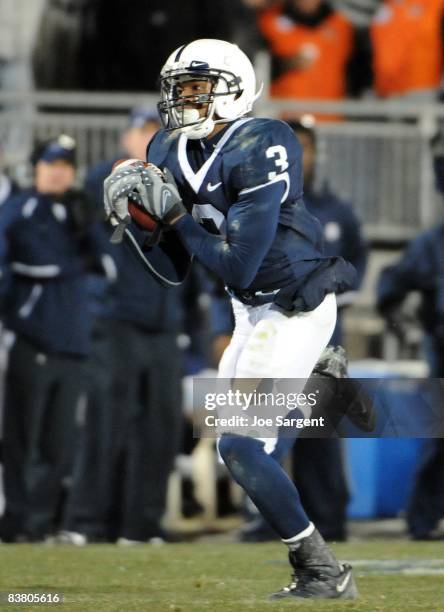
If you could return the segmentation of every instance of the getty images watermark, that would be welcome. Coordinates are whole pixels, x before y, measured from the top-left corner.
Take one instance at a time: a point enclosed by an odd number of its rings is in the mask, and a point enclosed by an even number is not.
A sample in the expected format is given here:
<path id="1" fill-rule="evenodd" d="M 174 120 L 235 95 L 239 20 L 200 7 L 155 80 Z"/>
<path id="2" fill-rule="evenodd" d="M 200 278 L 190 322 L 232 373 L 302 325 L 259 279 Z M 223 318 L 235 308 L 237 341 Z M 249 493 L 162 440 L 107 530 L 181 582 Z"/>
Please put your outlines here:
<path id="1" fill-rule="evenodd" d="M 234 381 L 227 379 L 195 379 L 193 392 L 198 408 L 196 413 L 200 437 L 218 437 L 225 433 L 265 438 L 273 437 L 286 428 L 292 432 L 307 428 L 324 428 L 326 424 L 325 416 L 315 414 L 320 392 L 317 388 L 308 392 L 304 391 L 305 381 L 292 380 L 288 381 L 268 379 L 241 379 Z"/>
<path id="2" fill-rule="evenodd" d="M 317 393 L 313 392 L 308 394 L 291 392 L 287 393 L 281 392 L 260 392 L 256 390 L 246 392 L 239 389 L 229 389 L 225 392 L 207 392 L 204 397 L 204 408 L 208 411 L 217 411 L 217 414 L 209 414 L 204 417 L 205 425 L 209 427 L 243 426 L 274 427 L 291 426 L 299 429 L 310 426 L 324 426 L 324 416 L 312 418 L 297 416 L 288 416 L 288 414 L 297 409 L 312 409 L 317 403 Z M 258 413 L 258 409 L 273 410 L 277 408 L 286 410 L 285 414 L 276 413 L 266 416 L 262 416 Z M 241 412 L 228 416 L 226 413 L 226 409 L 233 409 Z"/>

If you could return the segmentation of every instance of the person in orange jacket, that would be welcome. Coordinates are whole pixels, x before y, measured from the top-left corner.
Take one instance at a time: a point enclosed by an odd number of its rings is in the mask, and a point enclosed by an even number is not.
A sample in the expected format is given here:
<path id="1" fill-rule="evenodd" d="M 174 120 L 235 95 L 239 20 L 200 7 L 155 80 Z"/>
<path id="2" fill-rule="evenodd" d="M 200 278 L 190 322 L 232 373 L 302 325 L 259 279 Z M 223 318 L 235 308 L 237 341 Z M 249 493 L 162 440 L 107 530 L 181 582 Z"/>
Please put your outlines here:
<path id="1" fill-rule="evenodd" d="M 405 96 L 419 100 L 433 100 L 436 96 L 443 72 L 443 34 L 444 0 L 384 0 L 374 17 L 370 29 L 373 57 L 374 88 L 377 94 L 382 97 Z"/>
<path id="2" fill-rule="evenodd" d="M 354 52 L 354 28 L 350 21 L 341 13 L 336 11 L 324 0 L 284 0 L 259 13 L 258 24 L 273 58 L 273 70 L 274 76 L 271 88 L 271 95 L 275 97 L 290 97 L 320 99 L 340 99 L 346 96 L 347 88 L 347 68 Z"/>

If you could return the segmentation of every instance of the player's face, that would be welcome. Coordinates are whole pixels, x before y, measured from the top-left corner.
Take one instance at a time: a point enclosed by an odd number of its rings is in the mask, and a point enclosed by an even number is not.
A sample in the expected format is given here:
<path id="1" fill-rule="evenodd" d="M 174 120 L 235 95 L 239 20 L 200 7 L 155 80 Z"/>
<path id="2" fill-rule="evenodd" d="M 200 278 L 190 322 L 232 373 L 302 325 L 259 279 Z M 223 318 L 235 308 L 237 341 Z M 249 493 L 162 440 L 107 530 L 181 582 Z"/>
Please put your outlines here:
<path id="1" fill-rule="evenodd" d="M 36 164 L 35 171 L 35 185 L 38 192 L 44 194 L 62 195 L 73 186 L 75 179 L 75 170 L 74 166 L 65 160 L 60 159 L 49 162 L 41 160 Z"/>
<path id="2" fill-rule="evenodd" d="M 208 105 L 208 103 L 203 103 L 198 100 L 200 100 L 199 96 L 211 93 L 214 84 L 208 80 L 187 80 L 177 84 L 176 87 L 178 97 L 186 99 L 185 100 L 184 108 L 190 108 L 198 110 L 200 117 L 206 116 Z"/>

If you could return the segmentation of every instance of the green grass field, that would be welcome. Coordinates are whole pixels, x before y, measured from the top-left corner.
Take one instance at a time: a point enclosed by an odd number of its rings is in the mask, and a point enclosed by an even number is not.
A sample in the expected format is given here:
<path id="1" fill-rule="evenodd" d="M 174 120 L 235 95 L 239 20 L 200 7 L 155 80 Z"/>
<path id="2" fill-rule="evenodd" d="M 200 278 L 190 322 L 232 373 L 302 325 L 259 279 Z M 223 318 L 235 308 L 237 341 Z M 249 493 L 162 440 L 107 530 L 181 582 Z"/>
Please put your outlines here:
<path id="1" fill-rule="evenodd" d="M 1 545 L 0 590 L 61 591 L 65 596 L 65 603 L 57 607 L 40 605 L 0 605 L 0 610 L 36 610 L 51 609 L 89 611 L 112 611 L 195 612 L 204 611 L 227 612 L 288 610 L 293 607 L 303 610 L 366 611 L 370 612 L 389 611 L 409 612 L 415 610 L 444 611 L 444 543 L 416 543 L 394 540 L 376 540 L 369 542 L 355 542 L 333 546 L 339 558 L 356 562 L 356 576 L 361 598 L 354 602 L 303 602 L 289 601 L 273 603 L 267 601 L 267 594 L 289 582 L 289 570 L 284 561 L 285 549 L 279 544 L 246 545 L 210 542 L 124 548 L 108 545 L 98 545 L 82 548 L 34 545 Z"/>

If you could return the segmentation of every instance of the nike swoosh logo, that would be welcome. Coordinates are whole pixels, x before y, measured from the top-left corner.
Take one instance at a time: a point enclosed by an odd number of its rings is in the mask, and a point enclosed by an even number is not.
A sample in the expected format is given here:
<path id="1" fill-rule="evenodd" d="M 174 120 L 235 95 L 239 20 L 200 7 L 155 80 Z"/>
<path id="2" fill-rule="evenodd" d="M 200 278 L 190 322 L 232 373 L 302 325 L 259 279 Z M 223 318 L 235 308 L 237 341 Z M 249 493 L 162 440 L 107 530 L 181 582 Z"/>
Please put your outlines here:
<path id="1" fill-rule="evenodd" d="M 207 190 L 210 192 L 215 191 L 222 183 L 223 182 L 219 182 L 213 185 L 212 185 L 210 181 L 207 186 Z"/>
<path id="2" fill-rule="evenodd" d="M 165 212 L 166 202 L 167 204 L 168 199 L 170 196 L 171 195 L 169 191 L 165 190 L 164 190 L 162 194 L 162 212 Z"/>
<path id="3" fill-rule="evenodd" d="M 344 591 L 348 584 L 350 580 L 351 576 L 351 572 L 349 571 L 341 583 L 338 583 L 336 587 L 337 592 L 340 593 L 344 592 Z"/>

